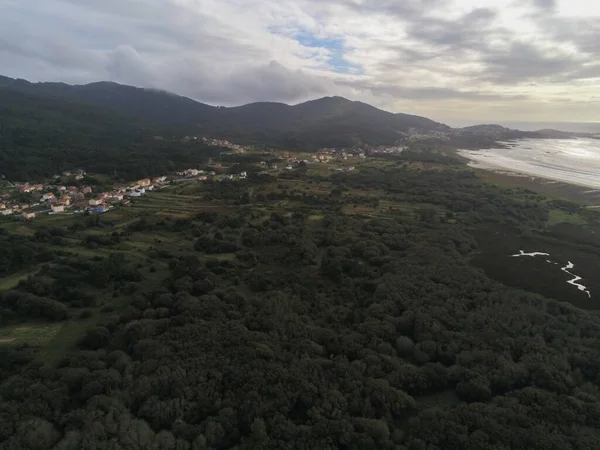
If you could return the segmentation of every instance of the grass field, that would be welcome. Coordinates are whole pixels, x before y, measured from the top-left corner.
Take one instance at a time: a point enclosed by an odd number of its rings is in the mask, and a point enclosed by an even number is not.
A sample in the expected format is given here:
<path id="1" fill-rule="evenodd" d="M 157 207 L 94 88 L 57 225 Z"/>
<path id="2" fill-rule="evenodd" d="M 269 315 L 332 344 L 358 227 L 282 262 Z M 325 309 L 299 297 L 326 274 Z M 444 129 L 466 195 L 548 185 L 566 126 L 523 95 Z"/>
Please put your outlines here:
<path id="1" fill-rule="evenodd" d="M 562 199 L 578 203 L 584 205 L 600 205 L 600 192 L 593 191 L 588 188 L 545 179 L 528 176 L 521 176 L 480 169 L 473 169 L 476 174 L 480 179 L 503 188 L 518 188 L 527 189 L 547 197 Z"/>
<path id="2" fill-rule="evenodd" d="M 106 315 L 101 314 L 97 314 L 89 318 L 85 319 L 78 318 L 63 323 L 57 327 L 51 336 L 40 343 L 45 344 L 38 355 L 38 360 L 46 364 L 55 365 L 65 354 L 68 350 L 74 348 L 79 340 L 85 335 L 85 333 L 95 327 Z"/>
<path id="3" fill-rule="evenodd" d="M 584 225 L 588 222 L 578 214 L 573 214 L 563 211 L 557 209 L 553 209 L 549 212 L 548 225 L 554 225 L 560 223 L 567 223 L 579 225 Z"/>
<path id="4" fill-rule="evenodd" d="M 65 324 L 63 323 L 34 323 L 26 323 L 15 325 L 0 327 L 0 345 L 16 345 L 25 343 L 38 346 L 48 344 L 58 334 Z"/>
<path id="5" fill-rule="evenodd" d="M 28 278 L 28 277 L 37 273 L 38 269 L 31 270 L 11 275 L 6 277 L 0 278 L 0 290 L 6 290 L 15 288 L 19 283 L 19 282 Z"/>

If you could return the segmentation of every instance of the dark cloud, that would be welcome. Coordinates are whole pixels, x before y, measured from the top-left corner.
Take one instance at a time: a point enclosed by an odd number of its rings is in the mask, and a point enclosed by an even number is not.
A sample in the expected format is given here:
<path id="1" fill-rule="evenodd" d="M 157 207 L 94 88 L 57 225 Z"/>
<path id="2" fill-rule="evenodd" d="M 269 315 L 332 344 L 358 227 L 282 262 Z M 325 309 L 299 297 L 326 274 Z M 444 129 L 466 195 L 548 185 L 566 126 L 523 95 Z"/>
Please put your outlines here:
<path id="1" fill-rule="evenodd" d="M 556 0 L 531 0 L 533 4 L 535 7 L 545 11 L 553 11 L 556 9 L 557 3 L 556 5 Z"/>
<path id="2" fill-rule="evenodd" d="M 188 78 L 184 83 L 188 89 L 188 94 L 195 98 L 199 98 L 209 103 L 218 104 L 229 106 L 258 101 L 279 101 L 289 103 L 327 94 L 332 87 L 327 81 L 310 75 L 300 70 L 290 70 L 276 61 L 272 61 L 265 65 L 250 66 L 223 76 L 205 76 L 206 72 L 200 71 L 197 77 Z"/>
<path id="3" fill-rule="evenodd" d="M 569 43 L 576 47 L 579 51 L 588 54 L 597 60 L 600 53 L 600 20 L 596 17 L 581 18 L 569 17 L 553 17 L 538 17 L 537 22 L 538 26 L 545 31 L 548 36 L 553 40 L 560 43 Z"/>
<path id="4" fill-rule="evenodd" d="M 561 54 L 551 55 L 529 43 L 519 42 L 513 42 L 507 51 L 490 51 L 482 58 L 486 66 L 481 76 L 482 80 L 500 84 L 512 84 L 553 79 L 569 72 L 581 62 L 577 57 L 571 54 Z"/>

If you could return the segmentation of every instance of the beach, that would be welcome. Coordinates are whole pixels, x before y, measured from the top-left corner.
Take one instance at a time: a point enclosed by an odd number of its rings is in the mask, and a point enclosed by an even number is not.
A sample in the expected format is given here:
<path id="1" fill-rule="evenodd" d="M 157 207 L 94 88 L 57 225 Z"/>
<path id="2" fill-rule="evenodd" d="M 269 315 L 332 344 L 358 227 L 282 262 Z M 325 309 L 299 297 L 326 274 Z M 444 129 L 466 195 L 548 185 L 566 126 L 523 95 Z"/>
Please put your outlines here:
<path id="1" fill-rule="evenodd" d="M 506 148 L 496 148 L 481 150 L 459 150 L 459 154 L 471 160 L 469 165 L 476 168 L 500 171 L 533 176 L 596 189 L 600 189 L 600 140 L 580 138 L 581 139 L 521 139 L 512 141 L 500 142 Z"/>

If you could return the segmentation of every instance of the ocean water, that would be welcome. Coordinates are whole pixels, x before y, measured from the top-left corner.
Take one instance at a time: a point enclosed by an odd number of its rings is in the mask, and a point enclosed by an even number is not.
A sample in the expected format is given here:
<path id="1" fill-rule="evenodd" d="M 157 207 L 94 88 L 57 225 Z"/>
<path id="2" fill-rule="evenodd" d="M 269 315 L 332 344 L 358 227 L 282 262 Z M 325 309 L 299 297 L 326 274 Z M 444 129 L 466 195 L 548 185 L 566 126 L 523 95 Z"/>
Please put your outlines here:
<path id="1" fill-rule="evenodd" d="M 480 150 L 459 150 L 461 155 L 471 160 L 470 166 L 486 169 L 499 170 L 528 175 L 584 186 L 600 190 L 600 140 L 594 139 L 521 139 L 516 141 L 502 142 L 509 148 L 504 148 Z"/>

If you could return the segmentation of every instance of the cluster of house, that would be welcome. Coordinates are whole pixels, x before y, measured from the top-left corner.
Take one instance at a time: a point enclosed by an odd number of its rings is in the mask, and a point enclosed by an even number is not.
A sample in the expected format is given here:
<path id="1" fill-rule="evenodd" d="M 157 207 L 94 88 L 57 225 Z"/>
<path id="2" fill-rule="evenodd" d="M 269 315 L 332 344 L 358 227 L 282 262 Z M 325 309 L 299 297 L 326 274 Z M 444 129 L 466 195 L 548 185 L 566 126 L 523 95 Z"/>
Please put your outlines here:
<path id="1" fill-rule="evenodd" d="M 139 197 L 150 191 L 154 190 L 155 186 L 166 182 L 167 176 L 163 176 L 152 179 L 146 178 L 123 187 L 116 187 L 109 191 L 94 194 L 92 187 L 88 186 L 83 187 L 58 185 L 31 185 L 24 183 L 14 185 L 22 193 L 32 193 L 38 191 L 45 191 L 37 202 L 29 204 L 17 204 L 9 202 L 10 194 L 4 194 L 0 203 L 0 215 L 19 215 L 26 220 L 31 220 L 36 217 L 36 213 L 49 213 L 53 214 L 64 213 L 73 208 L 75 213 L 87 211 L 98 213 L 104 213 L 118 204 L 126 205 L 130 203 L 129 197 Z"/>
<path id="2" fill-rule="evenodd" d="M 202 136 L 202 140 L 205 144 L 218 147 L 222 147 L 231 149 L 234 153 L 242 153 L 246 150 L 244 147 L 226 140 L 220 139 L 214 139 L 203 137 Z"/>
<path id="3" fill-rule="evenodd" d="M 84 179 L 85 175 L 86 175 L 86 171 L 82 169 L 76 169 L 78 170 L 70 171 L 66 171 L 62 172 L 62 176 L 67 177 L 72 177 L 76 180 L 78 181 Z M 53 178 L 58 179 L 56 178 L 61 178 L 61 175 L 55 174 Z"/>
<path id="4" fill-rule="evenodd" d="M 371 149 L 371 153 L 382 153 L 386 154 L 399 153 L 407 149 L 407 147 L 405 146 L 400 145 L 398 146 L 382 146 L 374 147 Z"/>
<path id="5" fill-rule="evenodd" d="M 312 159 L 319 162 L 326 163 L 333 161 L 340 161 L 347 160 L 350 158 L 357 157 L 361 159 L 366 159 L 366 153 L 361 149 L 344 149 L 326 148 L 322 148 L 316 154 L 311 156 Z"/>
<path id="6" fill-rule="evenodd" d="M 443 140 L 447 140 L 458 132 L 452 129 L 446 130 L 433 130 L 425 131 L 414 129 L 409 129 L 406 133 L 401 133 L 407 141 L 412 141 L 424 139 L 429 139 L 433 138 Z"/>
<path id="7" fill-rule="evenodd" d="M 217 181 L 239 179 L 247 179 L 247 172 L 243 171 L 238 174 L 227 174 L 217 175 L 215 171 L 207 171 L 196 169 L 187 169 L 176 173 L 176 175 L 180 177 L 179 179 L 175 179 L 175 181 L 184 181 L 188 179 L 196 178 L 201 181 L 205 181 L 209 179 L 209 177 Z M 215 168 L 220 168 L 221 164 L 219 163 L 214 164 Z"/>
<path id="8" fill-rule="evenodd" d="M 20 204 L 16 202 L 10 202 L 10 194 L 5 194 L 1 196 L 0 205 L 0 215 L 6 216 L 13 215 L 22 215 L 23 218 L 28 218 L 30 219 L 35 218 L 35 213 L 28 211 L 31 208 L 39 205 L 39 203 L 29 204 Z"/>
<path id="9" fill-rule="evenodd" d="M 185 178 L 189 178 L 194 177 L 205 174 L 205 170 L 199 170 L 194 168 L 190 168 L 176 173 L 179 177 Z"/>
<path id="10" fill-rule="evenodd" d="M 351 166 L 347 167 L 342 167 L 334 169 L 335 171 L 340 172 L 348 173 L 354 171 L 355 169 L 355 167 L 354 166 Z"/>

